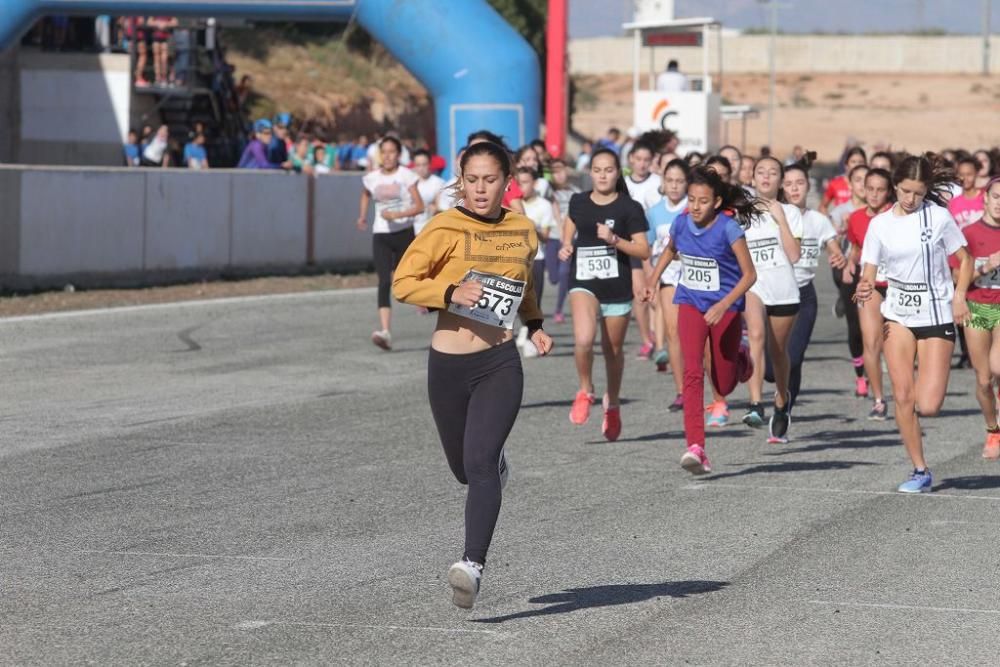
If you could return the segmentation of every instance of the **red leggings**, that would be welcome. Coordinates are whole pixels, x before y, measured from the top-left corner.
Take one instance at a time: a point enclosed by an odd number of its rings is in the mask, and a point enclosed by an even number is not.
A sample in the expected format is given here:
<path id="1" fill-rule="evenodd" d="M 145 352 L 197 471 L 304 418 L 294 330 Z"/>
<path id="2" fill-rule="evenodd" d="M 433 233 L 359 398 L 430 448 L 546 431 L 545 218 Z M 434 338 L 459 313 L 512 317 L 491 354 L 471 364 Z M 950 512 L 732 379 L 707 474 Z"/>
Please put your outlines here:
<path id="1" fill-rule="evenodd" d="M 684 364 L 683 401 L 685 434 L 688 445 L 705 445 L 704 398 L 704 355 L 706 340 L 710 340 L 711 366 L 711 382 L 720 395 L 726 396 L 735 390 L 748 358 L 740 354 L 741 336 L 741 317 L 739 312 L 728 311 L 716 325 L 709 327 L 704 318 L 704 314 L 691 305 L 679 304 L 678 329 Z"/>

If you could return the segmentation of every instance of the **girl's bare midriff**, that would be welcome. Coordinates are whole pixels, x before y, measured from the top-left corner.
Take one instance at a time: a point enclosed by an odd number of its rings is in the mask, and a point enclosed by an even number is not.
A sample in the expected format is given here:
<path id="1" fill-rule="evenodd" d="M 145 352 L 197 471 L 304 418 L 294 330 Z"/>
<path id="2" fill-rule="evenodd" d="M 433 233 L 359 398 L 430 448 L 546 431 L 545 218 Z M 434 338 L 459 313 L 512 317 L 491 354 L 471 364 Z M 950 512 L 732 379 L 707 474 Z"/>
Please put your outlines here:
<path id="1" fill-rule="evenodd" d="M 513 336 L 512 331 L 506 329 L 482 324 L 454 314 L 446 310 L 438 312 L 438 319 L 435 331 L 432 336 L 431 345 L 434 350 L 448 354 L 470 354 L 486 350 L 511 340 Z"/>

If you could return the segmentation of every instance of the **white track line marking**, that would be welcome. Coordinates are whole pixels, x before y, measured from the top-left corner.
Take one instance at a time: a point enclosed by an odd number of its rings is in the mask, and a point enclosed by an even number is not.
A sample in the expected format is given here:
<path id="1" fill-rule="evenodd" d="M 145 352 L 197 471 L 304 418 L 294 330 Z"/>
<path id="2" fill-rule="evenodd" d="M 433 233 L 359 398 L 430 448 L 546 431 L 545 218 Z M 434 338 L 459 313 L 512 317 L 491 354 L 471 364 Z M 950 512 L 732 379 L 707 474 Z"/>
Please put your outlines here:
<path id="1" fill-rule="evenodd" d="M 367 624 L 308 622 L 286 621 L 263 621 L 253 620 L 242 622 L 236 625 L 236 629 L 251 630 L 274 625 L 339 629 L 354 629 L 377 630 L 438 632 L 442 633 L 501 635 L 505 633 L 492 630 L 456 628 L 450 628 L 430 626 L 371 625 Z"/>
<path id="2" fill-rule="evenodd" d="M 351 295 L 374 291 L 374 287 L 334 289 L 304 292 L 295 292 L 276 294 L 254 295 L 208 299 L 177 301 L 126 306 L 116 306 L 94 309 L 64 311 L 0 318 L 0 324 L 52 320 L 79 317 L 85 317 L 162 310 L 192 306 L 197 307 L 212 305 L 227 305 L 298 299 L 330 298 L 338 296 Z"/>
<path id="3" fill-rule="evenodd" d="M 169 552 L 112 551 L 98 550 L 76 550 L 75 553 L 84 554 L 147 557 L 176 558 L 190 558 L 257 561 L 292 562 L 299 559 L 293 558 L 230 555 L 218 554 L 177 553 Z"/>
<path id="4" fill-rule="evenodd" d="M 798 492 L 805 493 L 845 495 L 859 495 L 913 497 L 959 500 L 975 500 L 1000 502 L 1000 496 L 962 495 L 938 492 L 915 494 L 905 494 L 893 491 L 882 491 L 828 488 L 814 488 L 767 485 L 748 485 L 708 482 L 702 483 L 690 484 L 680 488 L 689 491 L 704 491 L 714 487 L 749 491 L 756 490 Z"/>
<path id="5" fill-rule="evenodd" d="M 971 608 L 910 605 L 892 604 L 862 603 L 842 602 L 822 600 L 806 600 L 807 604 L 848 607 L 880 609 L 889 610 L 916 611 L 925 611 L 951 613 L 982 614 L 993 615 L 1000 615 L 1000 610 L 994 609 L 983 609 Z"/>

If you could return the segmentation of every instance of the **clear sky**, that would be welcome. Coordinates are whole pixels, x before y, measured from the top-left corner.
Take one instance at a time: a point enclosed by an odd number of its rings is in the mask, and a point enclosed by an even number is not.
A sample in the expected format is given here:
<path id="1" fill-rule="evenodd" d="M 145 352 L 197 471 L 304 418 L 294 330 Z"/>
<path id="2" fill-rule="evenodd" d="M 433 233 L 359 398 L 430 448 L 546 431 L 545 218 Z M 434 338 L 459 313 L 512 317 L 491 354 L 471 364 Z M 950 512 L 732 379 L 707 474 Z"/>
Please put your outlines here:
<path id="1" fill-rule="evenodd" d="M 980 33 L 982 24 L 982 0 L 783 0 L 781 4 L 786 7 L 779 12 L 779 28 L 786 32 L 874 32 L 911 31 L 923 29 L 939 29 L 956 33 Z M 632 19 L 632 0 L 570 0 L 570 36 L 579 37 L 621 34 L 620 25 Z M 710 16 L 721 20 L 726 27 L 741 29 L 767 26 L 767 10 L 758 0 L 676 0 L 676 18 Z M 1000 2 L 993 1 L 992 30 L 1000 33 Z"/>

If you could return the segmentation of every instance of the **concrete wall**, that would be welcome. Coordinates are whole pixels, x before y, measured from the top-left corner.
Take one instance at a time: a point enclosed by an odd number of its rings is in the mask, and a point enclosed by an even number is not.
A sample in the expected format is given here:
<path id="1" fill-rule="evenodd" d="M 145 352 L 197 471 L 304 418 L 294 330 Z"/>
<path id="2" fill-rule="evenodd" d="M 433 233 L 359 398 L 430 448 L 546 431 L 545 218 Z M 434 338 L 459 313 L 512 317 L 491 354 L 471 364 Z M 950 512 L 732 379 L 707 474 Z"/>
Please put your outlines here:
<path id="1" fill-rule="evenodd" d="M 355 269 L 371 264 L 371 235 L 355 229 L 361 175 L 327 175 L 316 177 L 259 171 L 215 170 L 197 173 L 184 170 L 9 166 L 0 167 L 0 287 L 17 289 L 56 286 L 69 281 L 84 285 L 147 284 L 191 277 L 269 271 L 292 272 L 315 266 L 337 269 Z"/>
<path id="2" fill-rule="evenodd" d="M 52 164 L 117 166 L 123 164 L 122 145 L 129 126 L 131 90 L 129 56 L 123 54 L 49 53 L 15 47 L 0 53 L 0 162 L 28 164 Z"/>
<path id="3" fill-rule="evenodd" d="M 776 41 L 775 68 L 780 72 L 874 73 L 879 72 L 922 73 L 980 73 L 982 61 L 982 39 L 974 36 L 925 36 L 779 35 Z M 571 71 L 575 74 L 631 73 L 633 69 L 633 41 L 631 37 L 573 39 L 569 45 Z M 744 35 L 722 32 L 722 57 L 723 73 L 764 73 L 768 71 L 768 35 Z M 682 71 L 700 74 L 702 67 L 702 49 L 694 47 L 657 47 L 653 53 L 655 71 L 662 71 L 669 59 L 677 59 Z M 711 32 L 708 40 L 709 70 L 716 73 L 719 69 L 718 46 L 719 33 Z M 1000 39 L 994 36 L 991 40 L 991 72 L 1000 72 Z M 650 50 L 643 47 L 640 59 L 643 75 L 649 70 Z"/>

